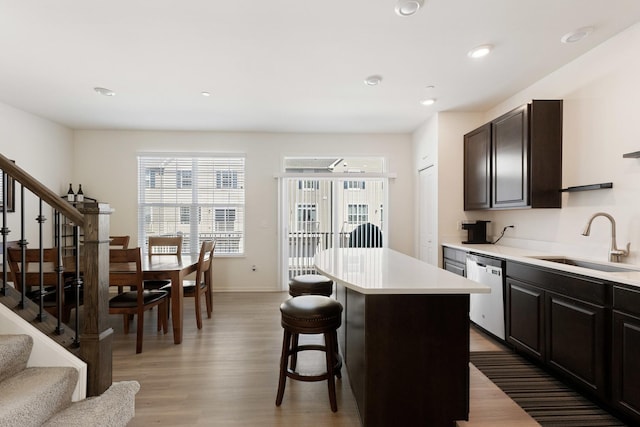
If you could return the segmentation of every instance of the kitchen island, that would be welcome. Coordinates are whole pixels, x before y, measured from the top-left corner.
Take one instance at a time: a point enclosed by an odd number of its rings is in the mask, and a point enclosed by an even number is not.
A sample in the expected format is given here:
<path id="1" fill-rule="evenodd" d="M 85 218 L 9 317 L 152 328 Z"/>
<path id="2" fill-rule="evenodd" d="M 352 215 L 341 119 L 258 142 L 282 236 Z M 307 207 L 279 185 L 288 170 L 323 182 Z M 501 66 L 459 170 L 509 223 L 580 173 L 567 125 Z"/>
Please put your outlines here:
<path id="1" fill-rule="evenodd" d="M 316 269 L 336 282 L 337 297 L 343 306 L 343 325 L 339 331 L 339 341 L 362 422 L 364 426 L 454 426 L 456 420 L 467 420 L 469 409 L 469 293 L 489 293 L 489 288 L 395 251 L 384 248 L 338 248 L 319 252 L 315 258 Z"/>

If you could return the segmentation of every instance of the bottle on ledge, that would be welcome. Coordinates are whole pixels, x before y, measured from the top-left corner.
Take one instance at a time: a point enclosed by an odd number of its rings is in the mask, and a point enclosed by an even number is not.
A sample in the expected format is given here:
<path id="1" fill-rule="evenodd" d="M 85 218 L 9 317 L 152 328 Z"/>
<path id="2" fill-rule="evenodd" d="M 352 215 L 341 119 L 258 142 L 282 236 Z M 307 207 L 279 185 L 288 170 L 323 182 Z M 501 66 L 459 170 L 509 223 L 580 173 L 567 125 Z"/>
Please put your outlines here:
<path id="1" fill-rule="evenodd" d="M 72 184 L 70 182 L 69 187 L 67 194 L 67 200 L 70 202 L 74 202 L 75 196 L 75 195 L 72 188 Z"/>
<path id="2" fill-rule="evenodd" d="M 84 195 L 82 190 L 82 186 L 80 183 L 78 191 L 76 195 L 76 201 L 79 202 L 83 202 L 84 200 Z"/>

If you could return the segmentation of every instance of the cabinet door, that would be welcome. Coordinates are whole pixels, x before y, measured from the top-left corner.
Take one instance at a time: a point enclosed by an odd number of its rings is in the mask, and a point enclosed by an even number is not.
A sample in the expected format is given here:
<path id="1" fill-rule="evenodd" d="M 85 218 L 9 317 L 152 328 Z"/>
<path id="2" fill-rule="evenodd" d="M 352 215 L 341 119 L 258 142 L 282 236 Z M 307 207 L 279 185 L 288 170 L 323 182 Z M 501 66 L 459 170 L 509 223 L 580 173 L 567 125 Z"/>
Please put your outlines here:
<path id="1" fill-rule="evenodd" d="M 491 201 L 491 187 L 490 183 L 491 175 L 491 124 L 488 123 L 464 136 L 464 210 L 489 209 Z"/>
<path id="2" fill-rule="evenodd" d="M 614 405 L 640 423 L 640 318 L 629 316 L 614 310 L 613 315 L 613 353 L 612 368 L 612 399 Z"/>
<path id="3" fill-rule="evenodd" d="M 512 344 L 517 348 L 531 355 L 539 360 L 543 360 L 545 343 L 543 338 L 544 306 L 544 292 L 542 289 L 520 282 L 511 278 L 507 278 L 506 285 L 506 313 L 507 323 L 506 327 L 507 341 Z"/>
<path id="4" fill-rule="evenodd" d="M 492 176 L 493 180 L 492 193 L 492 208 L 498 208 L 524 207 L 528 205 L 528 152 L 529 148 L 528 115 L 529 105 L 524 105 L 492 121 L 492 153 L 493 167 Z"/>
<path id="5" fill-rule="evenodd" d="M 462 250 L 454 249 L 449 247 L 443 246 L 443 269 L 452 272 L 461 276 L 466 277 L 466 260 L 467 252 Z"/>
<path id="6" fill-rule="evenodd" d="M 444 269 L 453 273 L 461 276 L 466 277 L 466 266 L 465 264 L 461 264 L 457 262 L 449 260 L 449 259 L 443 259 Z"/>
<path id="7" fill-rule="evenodd" d="M 550 366 L 566 375 L 588 390 L 604 397 L 605 386 L 604 367 L 604 307 L 591 304 L 547 291 L 546 296 L 546 337 L 547 361 Z"/>

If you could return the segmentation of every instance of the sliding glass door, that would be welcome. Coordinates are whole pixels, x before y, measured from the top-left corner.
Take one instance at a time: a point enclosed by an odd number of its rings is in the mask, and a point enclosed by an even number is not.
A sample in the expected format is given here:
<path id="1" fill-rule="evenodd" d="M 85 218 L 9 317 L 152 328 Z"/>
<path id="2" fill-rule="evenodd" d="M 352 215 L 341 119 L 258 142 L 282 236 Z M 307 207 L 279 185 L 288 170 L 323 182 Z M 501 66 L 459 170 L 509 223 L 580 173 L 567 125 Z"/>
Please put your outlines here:
<path id="1" fill-rule="evenodd" d="M 280 274 L 283 289 L 287 289 L 288 282 L 291 277 L 302 274 L 309 274 L 315 272 L 313 259 L 317 251 L 335 247 L 381 247 L 386 244 L 385 221 L 387 198 L 387 178 L 345 175 L 333 177 L 326 174 L 299 174 L 288 174 L 280 180 L 280 266 Z"/>

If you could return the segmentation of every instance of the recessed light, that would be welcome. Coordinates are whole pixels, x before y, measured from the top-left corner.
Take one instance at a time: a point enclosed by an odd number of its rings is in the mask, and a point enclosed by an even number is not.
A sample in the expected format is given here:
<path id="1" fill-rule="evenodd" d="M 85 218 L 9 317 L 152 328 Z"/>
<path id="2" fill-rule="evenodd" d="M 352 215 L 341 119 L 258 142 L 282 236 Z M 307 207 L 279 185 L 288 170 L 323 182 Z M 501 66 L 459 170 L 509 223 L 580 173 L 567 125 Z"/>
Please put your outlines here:
<path id="1" fill-rule="evenodd" d="M 210 93 L 206 91 L 202 91 L 201 94 L 202 96 L 206 97 L 210 97 L 211 95 Z"/>
<path id="2" fill-rule="evenodd" d="M 117 94 L 113 91 L 109 89 L 101 87 L 94 87 L 95 92 L 104 96 L 107 96 L 112 97 L 116 95 Z"/>
<path id="3" fill-rule="evenodd" d="M 423 6 L 425 0 L 398 0 L 395 7 L 395 11 L 397 15 L 405 17 L 407 16 L 411 16 L 417 13 L 419 9 Z"/>
<path id="4" fill-rule="evenodd" d="M 493 46 L 489 44 L 484 44 L 486 45 L 481 45 L 474 48 L 468 52 L 468 56 L 475 59 L 483 57 L 489 54 L 493 48 Z"/>
<path id="5" fill-rule="evenodd" d="M 567 33 L 561 37 L 561 43 L 574 43 L 579 41 L 583 39 L 592 33 L 595 28 L 590 26 L 588 27 L 583 27 L 568 33 Z"/>
<path id="6" fill-rule="evenodd" d="M 382 79 L 382 76 L 378 75 L 374 75 L 367 77 L 364 81 L 365 84 L 369 86 L 375 86 L 381 83 Z"/>
<path id="7" fill-rule="evenodd" d="M 434 104 L 436 101 L 436 99 L 434 98 L 428 98 L 420 101 L 421 104 L 425 106 L 429 106 Z"/>

